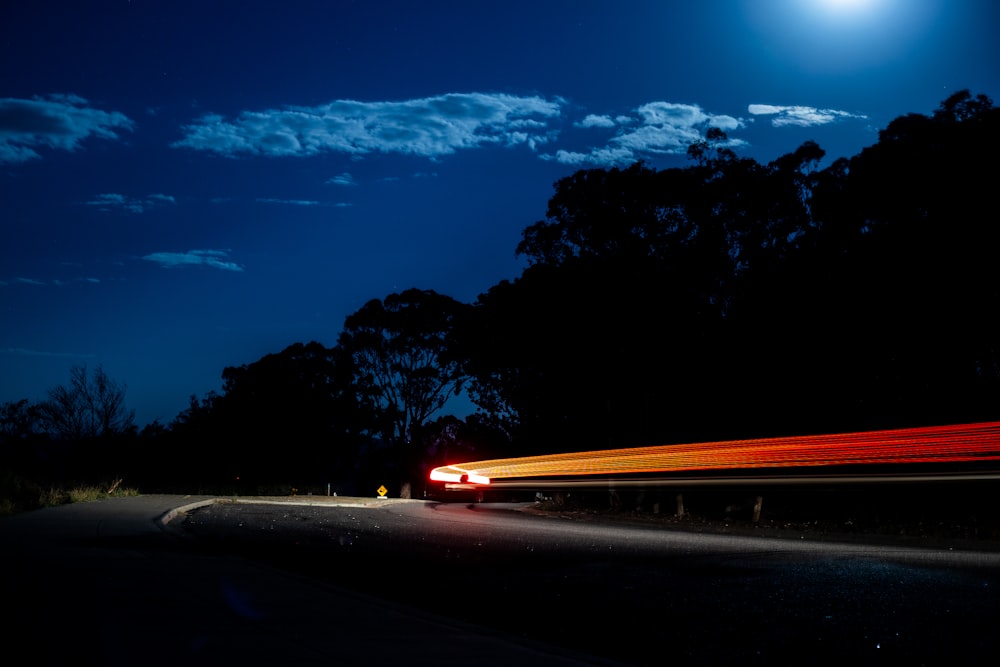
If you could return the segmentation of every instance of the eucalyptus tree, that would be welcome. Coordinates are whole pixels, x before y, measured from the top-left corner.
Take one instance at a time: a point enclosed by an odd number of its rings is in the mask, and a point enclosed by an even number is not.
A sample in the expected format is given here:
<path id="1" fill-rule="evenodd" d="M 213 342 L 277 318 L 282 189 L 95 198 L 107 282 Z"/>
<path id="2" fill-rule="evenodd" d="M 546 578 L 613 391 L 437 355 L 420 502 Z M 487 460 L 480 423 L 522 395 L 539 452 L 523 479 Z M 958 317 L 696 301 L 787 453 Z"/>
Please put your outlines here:
<path id="1" fill-rule="evenodd" d="M 411 289 L 379 299 L 372 299 L 347 318 L 337 346 L 352 359 L 357 395 L 371 409 L 374 416 L 371 431 L 387 443 L 408 477 L 423 453 L 419 451 L 419 430 L 461 390 L 464 380 L 464 371 L 453 349 L 453 328 L 467 308 L 465 304 L 431 290 Z"/>

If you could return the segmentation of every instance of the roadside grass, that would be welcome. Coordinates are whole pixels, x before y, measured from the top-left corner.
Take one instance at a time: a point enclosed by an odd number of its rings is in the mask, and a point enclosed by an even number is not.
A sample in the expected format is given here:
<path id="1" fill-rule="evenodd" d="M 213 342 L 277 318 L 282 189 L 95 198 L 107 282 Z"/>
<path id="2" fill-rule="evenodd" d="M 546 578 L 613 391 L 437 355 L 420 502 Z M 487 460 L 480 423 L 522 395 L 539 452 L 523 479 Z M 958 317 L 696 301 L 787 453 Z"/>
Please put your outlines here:
<path id="1" fill-rule="evenodd" d="M 90 502 L 110 497 L 127 497 L 140 495 L 139 489 L 123 486 L 122 479 L 118 478 L 106 483 L 92 484 L 72 484 L 66 485 L 42 483 L 32 479 L 21 477 L 9 473 L 0 475 L 0 517 L 7 516 L 43 508 L 81 502 Z"/>

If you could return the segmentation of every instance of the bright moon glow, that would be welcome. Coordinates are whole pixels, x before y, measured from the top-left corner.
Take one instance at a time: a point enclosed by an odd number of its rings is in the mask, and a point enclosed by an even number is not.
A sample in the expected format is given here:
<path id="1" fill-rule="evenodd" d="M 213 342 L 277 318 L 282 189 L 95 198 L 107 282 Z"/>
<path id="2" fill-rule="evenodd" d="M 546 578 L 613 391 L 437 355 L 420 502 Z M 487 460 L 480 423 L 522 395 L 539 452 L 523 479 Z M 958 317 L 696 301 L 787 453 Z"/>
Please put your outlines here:
<path id="1" fill-rule="evenodd" d="M 821 0 L 822 4 L 831 10 L 848 12 L 861 10 L 870 5 L 872 0 Z"/>
<path id="2" fill-rule="evenodd" d="M 829 435 L 730 441 L 597 451 L 492 460 L 440 467 L 431 471 L 429 479 L 437 481 L 486 485 L 492 480 L 535 477 L 574 476 L 775 468 L 933 463 L 979 462 L 1000 460 L 1000 422 L 938 427 L 929 427 Z"/>
<path id="3" fill-rule="evenodd" d="M 927 19 L 929 13 L 933 14 L 941 0 L 798 0 L 801 16 L 822 23 L 828 23 L 827 27 L 836 26 L 846 27 L 850 26 L 861 27 L 866 26 L 870 29 L 875 29 L 881 34 L 890 34 L 914 22 L 920 24 Z"/>
<path id="4" fill-rule="evenodd" d="M 873 19 L 883 8 L 884 0 L 807 0 L 807 7 L 817 11 L 820 16 L 827 20 L 833 20 L 838 22 L 853 23 Z"/>
<path id="5" fill-rule="evenodd" d="M 906 8 L 897 4 L 899 0 L 800 0 L 800 7 L 804 16 L 812 16 L 814 20 L 827 21 L 842 25 L 861 25 L 873 22 L 882 23 L 893 14 L 897 14 Z"/>
<path id="6" fill-rule="evenodd" d="M 873 69 L 907 61 L 919 54 L 921 46 L 934 27 L 940 26 L 937 19 L 943 11 L 947 0 L 767 0 L 743 0 L 744 11 L 750 28 L 756 33 L 761 45 L 784 66 L 809 76 L 829 74 L 870 73 Z"/>

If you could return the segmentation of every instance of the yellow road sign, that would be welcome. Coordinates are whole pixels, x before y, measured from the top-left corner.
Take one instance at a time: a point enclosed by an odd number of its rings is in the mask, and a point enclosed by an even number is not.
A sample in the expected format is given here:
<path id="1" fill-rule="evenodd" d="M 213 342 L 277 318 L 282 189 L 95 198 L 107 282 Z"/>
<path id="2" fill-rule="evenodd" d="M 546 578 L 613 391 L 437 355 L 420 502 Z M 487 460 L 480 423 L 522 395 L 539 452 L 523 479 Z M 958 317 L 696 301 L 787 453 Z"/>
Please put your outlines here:
<path id="1" fill-rule="evenodd" d="M 380 486 L 377 490 L 378 493 L 380 498 L 384 498 L 387 492 L 387 490 L 385 486 L 384 485 L 380 485 Z"/>

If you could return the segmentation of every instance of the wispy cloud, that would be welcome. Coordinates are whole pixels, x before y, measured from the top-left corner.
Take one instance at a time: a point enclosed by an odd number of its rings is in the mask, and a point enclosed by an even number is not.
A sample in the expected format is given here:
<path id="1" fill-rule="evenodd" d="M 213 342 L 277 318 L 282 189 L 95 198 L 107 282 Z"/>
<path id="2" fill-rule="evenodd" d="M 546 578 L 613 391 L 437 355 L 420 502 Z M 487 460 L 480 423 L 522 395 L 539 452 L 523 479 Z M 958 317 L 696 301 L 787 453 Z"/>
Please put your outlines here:
<path id="1" fill-rule="evenodd" d="M 258 198 L 255 200 L 259 203 L 264 203 L 284 205 L 305 206 L 317 206 L 321 204 L 321 202 L 313 200 L 300 200 L 290 199 L 268 198 Z"/>
<path id="2" fill-rule="evenodd" d="M 259 111 L 244 111 L 232 120 L 212 113 L 183 128 L 184 138 L 174 143 L 174 147 L 207 151 L 230 157 L 245 155 L 281 156 L 307 156 L 327 152 L 344 153 L 359 156 L 374 153 L 407 154 L 433 158 L 487 145 L 527 145 L 533 148 L 550 139 L 548 121 L 560 115 L 560 101 L 500 94 L 471 93 L 446 95 L 396 102 L 365 102 L 341 100 L 314 107 L 291 107 Z"/>
<path id="3" fill-rule="evenodd" d="M 356 182 L 351 174 L 346 172 L 330 178 L 325 182 L 328 184 L 347 187 L 356 185 Z"/>
<path id="4" fill-rule="evenodd" d="M 0 98 L 0 163 L 17 163 L 41 157 L 37 149 L 44 147 L 61 150 L 74 151 L 86 138 L 118 139 L 120 131 L 130 131 L 135 124 L 121 112 L 100 110 L 89 106 L 87 100 L 75 95 L 50 95 L 30 99 Z"/>
<path id="5" fill-rule="evenodd" d="M 848 119 L 867 119 L 865 115 L 830 109 L 822 109 L 806 106 L 782 106 L 762 104 L 749 104 L 748 111 L 751 115 L 774 116 L 771 121 L 772 126 L 777 127 L 791 126 L 808 127 L 827 124 Z"/>
<path id="6" fill-rule="evenodd" d="M 56 278 L 49 281 L 44 281 L 31 278 L 19 277 L 12 281 L 0 280 L 0 287 L 6 287 L 14 285 L 39 286 L 46 286 L 50 285 L 58 287 L 62 287 L 74 282 L 80 282 L 90 284 L 99 284 L 103 281 L 94 277 L 83 277 L 73 278 L 68 280 Z"/>
<path id="7" fill-rule="evenodd" d="M 587 128 L 618 128 L 618 133 L 603 146 L 593 147 L 586 151 L 561 150 L 541 157 L 572 165 L 587 163 L 608 165 L 628 163 L 651 156 L 671 154 L 684 154 L 692 143 L 702 140 L 705 130 L 714 127 L 729 132 L 744 127 L 744 121 L 727 115 L 710 114 L 697 105 L 657 101 L 636 108 L 634 116 L 619 116 L 613 119 L 609 116 L 588 115 L 576 126 Z M 730 138 L 725 145 L 731 147 L 746 145 L 743 140 Z"/>
<path id="8" fill-rule="evenodd" d="M 596 127 L 603 128 L 613 128 L 617 125 L 616 121 L 609 116 L 603 115 L 599 115 L 589 114 L 581 121 L 575 123 L 576 126 L 586 128 Z"/>
<path id="9" fill-rule="evenodd" d="M 174 197 L 162 194 L 151 194 L 142 199 L 117 193 L 101 193 L 84 204 L 95 207 L 102 211 L 118 210 L 133 213 L 142 213 L 154 206 L 175 203 Z"/>
<path id="10" fill-rule="evenodd" d="M 229 260 L 228 251 L 218 250 L 192 250 L 184 253 L 164 252 L 153 253 L 145 256 L 141 259 L 157 263 L 163 268 L 174 268 L 192 266 L 206 266 L 223 270 L 241 272 L 244 268 Z"/>

